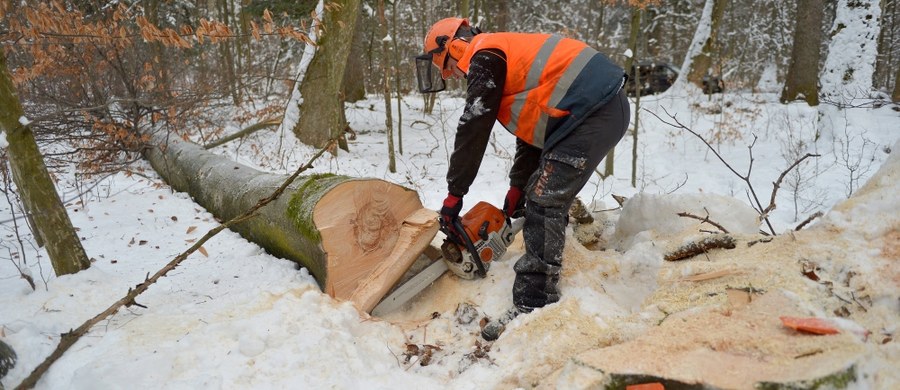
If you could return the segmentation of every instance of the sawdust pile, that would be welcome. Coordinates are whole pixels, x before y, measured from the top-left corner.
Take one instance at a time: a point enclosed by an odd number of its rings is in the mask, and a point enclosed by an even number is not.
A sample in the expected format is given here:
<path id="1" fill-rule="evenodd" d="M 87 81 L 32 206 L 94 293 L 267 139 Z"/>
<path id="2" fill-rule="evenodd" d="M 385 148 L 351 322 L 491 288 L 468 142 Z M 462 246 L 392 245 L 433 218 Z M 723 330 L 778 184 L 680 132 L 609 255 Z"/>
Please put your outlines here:
<path id="1" fill-rule="evenodd" d="M 479 318 L 497 315 L 511 305 L 512 264 L 523 251 L 520 241 L 512 246 L 504 262 L 495 262 L 487 279 L 468 282 L 446 274 L 401 311 L 386 319 L 406 328 L 411 342 L 434 342 L 442 348 L 435 370 L 448 370 L 448 384 L 465 383 L 468 375 L 477 378 L 480 364 L 500 373 L 495 383 L 478 383 L 484 388 L 588 388 L 656 381 L 668 384 L 692 384 L 737 389 L 771 385 L 810 387 L 823 384 L 840 388 L 859 382 L 861 387 L 890 388 L 900 387 L 900 370 L 885 370 L 886 365 L 900 361 L 900 344 L 895 340 L 900 311 L 900 213 L 884 213 L 898 208 L 900 158 L 894 156 L 855 197 L 834 208 L 811 228 L 770 237 L 745 233 L 733 234 L 735 249 L 715 249 L 683 261 L 663 262 L 664 255 L 680 246 L 707 236 L 695 222 L 680 229 L 647 230 L 635 233 L 624 250 L 588 250 L 569 235 L 561 280 L 562 301 L 514 319 L 481 360 L 464 359 L 475 348 L 483 350 L 478 322 L 462 323 L 452 315 L 461 301 L 473 305 Z M 841 333 L 824 336 L 807 335 L 782 326 L 780 316 L 816 317 L 828 320 Z M 595 216 L 599 231 L 608 238 L 611 216 Z"/>

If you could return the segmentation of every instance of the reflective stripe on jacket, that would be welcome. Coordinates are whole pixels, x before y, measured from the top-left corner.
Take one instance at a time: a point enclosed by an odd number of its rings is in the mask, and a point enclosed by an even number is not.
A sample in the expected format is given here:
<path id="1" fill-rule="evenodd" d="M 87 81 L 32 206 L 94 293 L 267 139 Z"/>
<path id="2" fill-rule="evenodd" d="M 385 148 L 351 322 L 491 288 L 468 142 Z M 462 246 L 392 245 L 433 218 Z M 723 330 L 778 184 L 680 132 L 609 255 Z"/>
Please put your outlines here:
<path id="1" fill-rule="evenodd" d="M 507 62 L 507 72 L 500 109 L 496 118 L 509 131 L 529 144 L 546 149 L 565 136 L 590 114 L 614 97 L 623 84 L 624 70 L 610 61 L 607 57 L 577 40 L 546 34 L 504 33 L 484 33 L 475 36 L 457 65 L 464 72 L 468 73 L 471 58 L 477 51 L 488 49 L 499 49 L 505 54 Z"/>

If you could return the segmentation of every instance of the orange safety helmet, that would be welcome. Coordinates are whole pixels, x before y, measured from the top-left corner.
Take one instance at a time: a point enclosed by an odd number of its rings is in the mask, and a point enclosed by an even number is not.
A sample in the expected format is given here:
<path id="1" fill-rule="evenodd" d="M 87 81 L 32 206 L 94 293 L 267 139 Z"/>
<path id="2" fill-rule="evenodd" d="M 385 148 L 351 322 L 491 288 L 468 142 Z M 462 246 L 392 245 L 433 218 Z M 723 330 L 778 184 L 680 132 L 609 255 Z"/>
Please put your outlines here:
<path id="1" fill-rule="evenodd" d="M 463 40 L 455 39 L 457 31 L 463 26 L 469 27 L 469 20 L 462 18 L 445 18 L 435 23 L 427 35 L 424 42 L 425 52 L 431 54 L 433 63 L 441 70 L 441 75 L 443 79 L 448 79 L 453 73 L 453 69 L 444 69 L 448 52 L 455 58 L 460 58 L 468 43 Z"/>

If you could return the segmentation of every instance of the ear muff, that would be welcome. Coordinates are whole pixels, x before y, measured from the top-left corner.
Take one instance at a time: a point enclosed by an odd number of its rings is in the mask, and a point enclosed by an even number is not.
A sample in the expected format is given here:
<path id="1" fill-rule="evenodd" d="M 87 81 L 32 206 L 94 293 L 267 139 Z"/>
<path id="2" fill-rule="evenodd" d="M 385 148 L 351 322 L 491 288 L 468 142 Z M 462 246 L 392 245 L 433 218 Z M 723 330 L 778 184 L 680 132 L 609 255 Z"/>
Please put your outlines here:
<path id="1" fill-rule="evenodd" d="M 449 44 L 449 54 L 453 59 L 459 60 L 463 55 L 468 46 L 468 42 L 461 39 L 453 39 Z"/>

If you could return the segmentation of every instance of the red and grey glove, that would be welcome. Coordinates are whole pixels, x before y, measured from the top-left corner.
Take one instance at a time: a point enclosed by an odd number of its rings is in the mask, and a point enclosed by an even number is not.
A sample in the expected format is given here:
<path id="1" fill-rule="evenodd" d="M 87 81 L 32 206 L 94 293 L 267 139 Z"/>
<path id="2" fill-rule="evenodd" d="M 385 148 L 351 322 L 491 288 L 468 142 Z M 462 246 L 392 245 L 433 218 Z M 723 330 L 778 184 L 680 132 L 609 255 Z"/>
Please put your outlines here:
<path id="1" fill-rule="evenodd" d="M 441 230 L 453 240 L 458 240 L 457 236 L 459 235 L 454 226 L 454 221 L 459 218 L 463 203 L 462 197 L 448 193 L 448 195 L 444 201 L 440 213 L 440 220 Z"/>
<path id="2" fill-rule="evenodd" d="M 507 193 L 504 204 L 503 209 L 508 218 L 518 218 L 524 216 L 525 204 L 525 194 L 522 189 L 514 186 L 511 186 Z"/>

